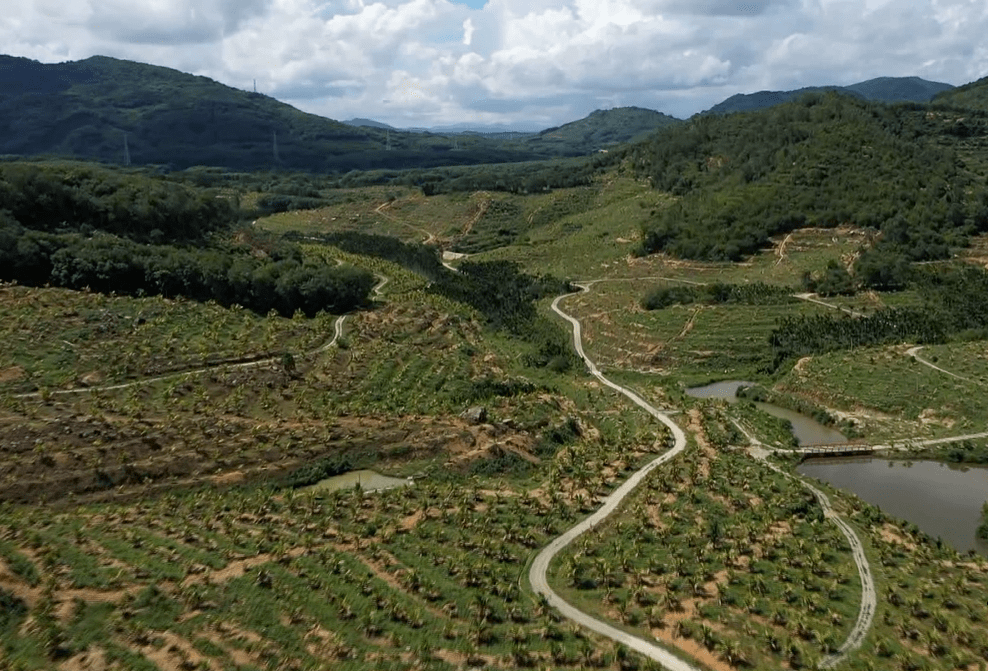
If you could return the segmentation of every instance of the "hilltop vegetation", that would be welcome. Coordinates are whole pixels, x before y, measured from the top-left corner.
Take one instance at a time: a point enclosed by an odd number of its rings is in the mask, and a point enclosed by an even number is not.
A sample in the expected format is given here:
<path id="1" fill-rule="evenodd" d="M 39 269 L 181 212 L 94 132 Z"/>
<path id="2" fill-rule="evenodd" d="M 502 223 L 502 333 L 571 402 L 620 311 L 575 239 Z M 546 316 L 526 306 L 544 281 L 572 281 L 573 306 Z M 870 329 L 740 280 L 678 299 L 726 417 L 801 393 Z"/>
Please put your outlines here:
<path id="1" fill-rule="evenodd" d="M 654 130 L 682 124 L 681 120 L 656 111 L 635 107 L 626 107 L 607 110 L 598 110 L 583 119 L 545 130 L 526 141 L 526 145 L 544 152 L 568 156 L 581 155 L 600 150 L 606 150 L 622 143 L 633 141 Z"/>
<path id="2" fill-rule="evenodd" d="M 932 101 L 939 105 L 947 105 L 955 107 L 974 109 L 984 111 L 988 110 L 988 76 L 981 79 L 939 94 Z"/>
<path id="3" fill-rule="evenodd" d="M 910 102 L 923 103 L 928 102 L 942 92 L 953 90 L 953 86 L 945 83 L 933 82 L 916 77 L 881 77 L 847 86 L 815 86 L 786 91 L 764 91 L 748 94 L 736 94 L 710 108 L 703 114 L 723 114 L 754 111 L 793 101 L 808 93 L 836 92 L 863 100 L 891 103 L 900 102 Z"/>
<path id="4" fill-rule="evenodd" d="M 661 251 L 688 258 L 736 261 L 766 246 L 769 237 L 805 227 L 833 227 L 844 223 L 881 232 L 886 243 L 915 261 L 943 258 L 951 247 L 961 245 L 969 234 L 988 225 L 988 193 L 983 182 L 964 170 L 953 150 L 917 136 L 924 119 L 899 109 L 863 103 L 833 93 L 810 96 L 754 114 L 695 118 L 688 127 L 669 129 L 632 148 L 628 154 L 638 173 L 651 179 L 655 187 L 680 196 L 673 206 L 657 213 L 643 231 L 642 249 L 646 254 Z"/>

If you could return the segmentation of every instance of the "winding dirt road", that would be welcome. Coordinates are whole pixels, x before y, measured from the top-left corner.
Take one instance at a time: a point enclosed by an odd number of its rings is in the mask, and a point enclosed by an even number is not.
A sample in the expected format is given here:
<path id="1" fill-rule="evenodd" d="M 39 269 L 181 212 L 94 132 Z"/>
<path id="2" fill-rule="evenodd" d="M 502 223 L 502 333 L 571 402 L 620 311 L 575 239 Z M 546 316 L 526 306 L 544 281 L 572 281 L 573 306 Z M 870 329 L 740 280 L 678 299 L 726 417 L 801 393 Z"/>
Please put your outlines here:
<path id="1" fill-rule="evenodd" d="M 922 364 L 947 375 L 963 381 L 981 384 L 977 382 L 944 369 L 919 356 L 918 352 L 923 349 L 923 346 L 916 346 L 907 350 L 906 354 L 918 362 Z"/>
<path id="2" fill-rule="evenodd" d="M 564 312 L 558 305 L 565 298 L 576 294 L 558 296 L 552 303 L 552 310 L 571 324 L 575 349 L 587 366 L 591 374 L 604 384 L 625 396 L 672 430 L 675 442 L 672 448 L 637 471 L 605 500 L 600 509 L 554 540 L 537 555 L 530 568 L 529 581 L 534 591 L 542 596 L 566 618 L 645 655 L 669 671 L 700 671 L 697 667 L 677 657 L 667 650 L 588 615 L 563 600 L 548 584 L 547 573 L 550 564 L 556 555 L 581 535 L 607 518 L 649 473 L 683 451 L 686 445 L 686 435 L 670 418 L 633 392 L 607 379 L 585 353 L 582 341 L 582 326 L 578 320 Z M 862 587 L 861 603 L 857 619 L 845 642 L 835 652 L 821 661 L 820 668 L 833 668 L 845 660 L 848 654 L 862 644 L 872 625 L 877 606 L 876 592 L 870 566 L 861 543 L 854 530 L 835 513 L 827 496 L 820 490 L 801 479 L 784 472 L 766 459 L 769 452 L 763 448 L 758 440 L 738 425 L 752 443 L 751 454 L 772 469 L 798 481 L 810 490 L 819 501 L 826 517 L 838 527 L 849 543 Z M 587 291 L 594 282 L 576 283 L 581 291 Z"/>
<path id="3" fill-rule="evenodd" d="M 572 324 L 574 347 L 593 375 L 604 384 L 625 396 L 665 425 L 672 431 L 675 441 L 672 448 L 636 472 L 620 487 L 606 498 L 601 508 L 552 542 L 535 557 L 529 572 L 529 581 L 534 591 L 542 596 L 566 618 L 640 653 L 655 661 L 669 671 L 701 671 L 697 668 L 675 656 L 665 649 L 594 618 L 574 607 L 561 598 L 548 584 L 546 574 L 552 559 L 563 549 L 581 535 L 609 516 L 652 470 L 682 452 L 686 445 L 686 435 L 671 419 L 633 392 L 608 380 L 584 352 L 582 341 L 582 329 L 579 321 L 562 311 L 559 306 L 562 299 L 575 294 L 566 294 L 555 299 L 552 304 L 552 310 Z M 588 287 L 580 284 L 581 291 L 586 291 Z"/>

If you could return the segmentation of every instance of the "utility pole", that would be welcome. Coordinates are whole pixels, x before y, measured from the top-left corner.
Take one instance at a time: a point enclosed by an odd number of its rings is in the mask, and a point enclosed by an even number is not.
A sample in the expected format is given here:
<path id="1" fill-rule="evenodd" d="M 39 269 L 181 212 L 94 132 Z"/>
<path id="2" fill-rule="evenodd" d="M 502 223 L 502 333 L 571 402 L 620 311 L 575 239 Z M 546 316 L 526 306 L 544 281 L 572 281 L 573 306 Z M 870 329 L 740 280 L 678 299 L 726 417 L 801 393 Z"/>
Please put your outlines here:
<path id="1" fill-rule="evenodd" d="M 131 165 L 131 160 L 128 143 L 128 134 L 124 132 L 124 165 L 127 166 Z"/>
<path id="2" fill-rule="evenodd" d="M 277 139 L 277 135 L 276 131 L 273 131 L 273 154 L 275 162 L 280 163 L 281 161 L 279 153 Z"/>
<path id="3" fill-rule="evenodd" d="M 392 151 L 392 147 L 390 137 L 390 130 L 385 131 L 387 134 L 386 151 Z"/>

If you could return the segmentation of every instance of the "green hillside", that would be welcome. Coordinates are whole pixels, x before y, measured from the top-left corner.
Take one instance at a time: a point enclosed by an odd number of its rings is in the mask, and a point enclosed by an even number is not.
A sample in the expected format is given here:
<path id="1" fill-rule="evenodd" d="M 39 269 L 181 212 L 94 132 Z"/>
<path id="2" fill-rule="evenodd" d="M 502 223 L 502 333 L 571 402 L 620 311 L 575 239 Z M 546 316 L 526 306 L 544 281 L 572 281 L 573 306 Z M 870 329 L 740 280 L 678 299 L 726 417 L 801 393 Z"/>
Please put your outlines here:
<path id="1" fill-rule="evenodd" d="M 76 62 L 43 64 L 28 59 L 0 56 L 0 153 L 22 155 L 47 154 L 120 163 L 157 164 L 174 166 L 209 165 L 241 169 L 280 168 L 331 171 L 385 167 L 414 167 L 519 160 L 531 157 L 531 151 L 506 148 L 480 138 L 463 139 L 455 152 L 449 139 L 425 134 L 401 133 L 373 128 L 358 128 L 303 112 L 264 95 L 231 88 L 204 77 L 198 77 L 170 69 L 99 56 Z"/>
<path id="2" fill-rule="evenodd" d="M 786 91 L 764 91 L 748 94 L 736 94 L 707 110 L 704 114 L 722 114 L 759 110 L 793 101 L 806 94 L 833 91 L 852 97 L 875 102 L 913 102 L 920 103 L 929 102 L 936 94 L 953 89 L 952 85 L 925 80 L 918 77 L 881 77 L 843 87 L 834 85 L 809 87 Z"/>
<path id="3" fill-rule="evenodd" d="M 959 155 L 960 141 L 954 121 L 929 114 L 925 108 L 892 108 L 831 93 L 803 97 L 798 101 L 747 115 L 700 116 L 688 126 L 661 131 L 629 152 L 636 168 L 658 188 L 680 196 L 675 205 L 656 214 L 644 232 L 644 252 L 664 251 L 689 258 L 737 260 L 767 245 L 769 237 L 805 227 L 832 227 L 843 224 L 880 230 L 914 261 L 944 257 L 971 232 L 988 227 L 988 196 L 983 177 L 973 175 Z M 967 121 L 966 135 L 985 135 L 984 119 Z"/>
<path id="4" fill-rule="evenodd" d="M 984 110 L 988 110 L 988 76 L 940 94 L 934 98 L 934 102 L 938 104 Z"/>
<path id="5" fill-rule="evenodd" d="M 548 153 L 567 155 L 580 155 L 608 148 L 618 144 L 630 141 L 657 129 L 682 124 L 680 120 L 665 114 L 651 110 L 635 107 L 624 107 L 608 110 L 597 110 L 585 118 L 558 127 L 547 129 L 527 141 L 526 146 Z"/>

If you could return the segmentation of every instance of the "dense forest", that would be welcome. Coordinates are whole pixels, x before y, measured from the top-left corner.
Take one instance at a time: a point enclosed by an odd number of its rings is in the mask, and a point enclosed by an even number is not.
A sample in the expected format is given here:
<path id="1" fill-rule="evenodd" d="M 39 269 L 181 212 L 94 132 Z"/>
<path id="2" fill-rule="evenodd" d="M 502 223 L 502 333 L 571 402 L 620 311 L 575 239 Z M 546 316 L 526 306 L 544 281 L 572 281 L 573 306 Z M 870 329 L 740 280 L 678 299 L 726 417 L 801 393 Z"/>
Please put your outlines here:
<path id="1" fill-rule="evenodd" d="M 649 178 L 656 188 L 674 193 L 678 200 L 669 208 L 656 212 L 643 231 L 642 253 L 665 252 L 681 257 L 714 260 L 738 260 L 768 245 L 770 237 L 808 226 L 824 227 L 851 224 L 881 232 L 882 245 L 913 260 L 944 258 L 951 248 L 963 244 L 970 233 L 988 228 L 988 191 L 983 180 L 967 171 L 949 140 L 974 132 L 985 134 L 988 121 L 969 114 L 962 132 L 955 123 L 932 116 L 921 106 L 891 106 L 867 103 L 832 93 L 807 95 L 797 101 L 754 113 L 693 118 L 688 126 L 661 130 L 644 143 L 632 147 L 626 155 L 641 176 Z"/>
<path id="2" fill-rule="evenodd" d="M 298 247 L 286 243 L 259 255 L 256 250 L 220 242 L 213 233 L 229 230 L 239 217 L 234 201 L 220 191 L 196 188 L 149 175 L 72 163 L 40 164 L 0 163 L 0 279 L 38 286 L 49 285 L 133 295 L 149 294 L 215 301 L 223 305 L 238 304 L 264 314 L 272 310 L 288 317 L 298 311 L 311 316 L 322 310 L 341 313 L 364 304 L 373 285 L 373 276 L 367 271 L 306 261 Z"/>

